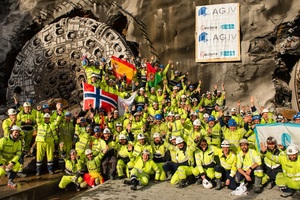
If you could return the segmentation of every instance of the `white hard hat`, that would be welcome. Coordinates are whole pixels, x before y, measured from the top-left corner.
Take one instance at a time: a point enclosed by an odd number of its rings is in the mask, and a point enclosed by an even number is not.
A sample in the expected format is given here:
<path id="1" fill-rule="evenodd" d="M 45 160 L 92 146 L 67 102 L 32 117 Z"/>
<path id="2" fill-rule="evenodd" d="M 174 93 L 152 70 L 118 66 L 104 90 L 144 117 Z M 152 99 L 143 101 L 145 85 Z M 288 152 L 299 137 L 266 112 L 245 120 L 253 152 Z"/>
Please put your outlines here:
<path id="1" fill-rule="evenodd" d="M 169 111 L 168 116 L 174 116 L 174 113 L 170 112 Z"/>
<path id="2" fill-rule="evenodd" d="M 154 133 L 153 138 L 161 137 L 162 136 L 158 133 Z"/>
<path id="3" fill-rule="evenodd" d="M 179 114 L 175 114 L 175 117 L 180 117 L 182 115 Z"/>
<path id="4" fill-rule="evenodd" d="M 45 113 L 44 116 L 44 118 L 50 118 L 50 114 L 49 113 Z"/>
<path id="5" fill-rule="evenodd" d="M 184 142 L 183 138 L 181 137 L 176 137 L 176 145 Z"/>
<path id="6" fill-rule="evenodd" d="M 145 154 L 150 155 L 150 154 L 149 150 L 146 149 L 142 151 L 142 154 Z"/>
<path id="7" fill-rule="evenodd" d="M 87 149 L 86 148 L 85 153 L 86 156 L 92 153 L 92 150 L 91 149 Z"/>
<path id="8" fill-rule="evenodd" d="M 178 88 L 179 87 L 175 86 L 174 85 L 173 90 L 177 90 Z"/>
<path id="9" fill-rule="evenodd" d="M 195 119 L 197 120 L 194 120 L 193 125 L 196 126 L 201 126 L 201 123 L 199 119 Z"/>
<path id="10" fill-rule="evenodd" d="M 213 186 L 211 182 L 206 179 L 204 179 L 202 183 L 204 188 L 209 189 L 211 189 Z"/>
<path id="11" fill-rule="evenodd" d="M 13 125 L 11 129 L 11 131 L 21 131 L 21 128 L 19 126 L 15 125 Z"/>
<path id="12" fill-rule="evenodd" d="M 244 138 L 240 140 L 239 143 L 240 144 L 244 143 L 249 144 L 248 140 Z"/>
<path id="13" fill-rule="evenodd" d="M 236 112 L 236 108 L 234 106 L 231 110 L 231 112 Z"/>
<path id="14" fill-rule="evenodd" d="M 140 133 L 139 133 L 137 138 L 138 140 L 142 139 L 146 139 L 145 138 L 144 134 Z"/>
<path id="15" fill-rule="evenodd" d="M 209 118 L 209 114 L 207 113 L 206 113 L 202 116 L 205 118 Z"/>
<path id="16" fill-rule="evenodd" d="M 28 102 L 24 102 L 23 105 L 23 107 L 30 107 L 32 105 Z"/>
<path id="17" fill-rule="evenodd" d="M 11 108 L 9 109 L 8 110 L 7 114 L 10 115 L 16 115 L 17 113 L 15 109 Z"/>
<path id="18" fill-rule="evenodd" d="M 103 131 L 103 134 L 109 133 L 110 135 L 111 131 L 107 128 L 106 127 Z"/>
<path id="19" fill-rule="evenodd" d="M 263 109 L 262 113 L 268 113 L 270 111 L 267 109 Z"/>
<path id="20" fill-rule="evenodd" d="M 119 140 L 126 139 L 128 138 L 123 134 L 120 134 L 119 136 Z"/>
<path id="21" fill-rule="evenodd" d="M 119 126 L 122 127 L 122 124 L 119 122 L 117 122 L 116 125 L 117 128 Z"/>
<path id="22" fill-rule="evenodd" d="M 229 141 L 227 140 L 223 140 L 221 144 L 221 147 L 230 147 L 231 146 Z"/>
<path id="23" fill-rule="evenodd" d="M 291 155 L 298 154 L 299 151 L 298 148 L 292 145 L 291 145 L 287 147 L 286 151 L 287 155 Z"/>
<path id="24" fill-rule="evenodd" d="M 187 98 L 186 95 L 182 95 L 181 98 Z"/>
<path id="25" fill-rule="evenodd" d="M 169 140 L 171 141 L 172 140 L 176 139 L 176 136 L 171 136 Z"/>

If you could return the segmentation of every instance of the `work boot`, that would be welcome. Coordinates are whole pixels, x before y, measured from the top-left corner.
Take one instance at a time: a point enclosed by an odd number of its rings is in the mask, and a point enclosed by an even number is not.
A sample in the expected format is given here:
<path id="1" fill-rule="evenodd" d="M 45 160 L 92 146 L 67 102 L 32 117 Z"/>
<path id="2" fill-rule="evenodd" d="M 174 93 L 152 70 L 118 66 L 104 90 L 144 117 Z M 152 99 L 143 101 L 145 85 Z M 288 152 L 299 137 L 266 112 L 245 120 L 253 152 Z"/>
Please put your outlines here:
<path id="1" fill-rule="evenodd" d="M 202 179 L 203 178 L 199 177 L 196 182 L 196 185 L 201 185 L 202 183 Z"/>
<path id="2" fill-rule="evenodd" d="M 19 172 L 18 171 L 17 176 L 20 178 L 25 178 L 27 175 L 25 173 Z"/>
<path id="3" fill-rule="evenodd" d="M 259 177 L 255 176 L 254 187 L 254 192 L 257 193 L 261 193 L 261 189 L 262 177 Z"/>
<path id="4" fill-rule="evenodd" d="M 272 189 L 274 186 L 274 182 L 273 181 L 269 181 L 266 187 L 268 189 Z"/>
<path id="5" fill-rule="evenodd" d="M 95 178 L 95 182 L 94 180 L 95 185 L 99 185 L 100 183 L 100 179 L 99 178 Z"/>
<path id="6" fill-rule="evenodd" d="M 80 184 L 78 182 L 74 182 L 76 191 L 79 192 L 80 190 Z"/>
<path id="7" fill-rule="evenodd" d="M 11 188 L 16 189 L 17 188 L 17 184 L 13 182 L 14 181 L 10 179 L 9 181 L 8 179 L 8 183 L 7 186 Z"/>
<path id="8" fill-rule="evenodd" d="M 129 180 L 124 180 L 123 183 L 128 185 L 132 185 L 132 182 Z"/>
<path id="9" fill-rule="evenodd" d="M 221 190 L 222 188 L 222 183 L 220 178 L 217 178 L 216 181 L 216 185 L 215 190 Z"/>
<path id="10" fill-rule="evenodd" d="M 114 178 L 113 174 L 110 174 L 109 177 L 110 180 L 114 180 Z"/>
<path id="11" fill-rule="evenodd" d="M 139 185 L 139 181 L 135 178 L 134 177 L 131 181 L 132 183 L 131 190 L 137 190 L 137 186 Z"/>
<path id="12" fill-rule="evenodd" d="M 169 170 L 167 173 L 167 177 L 164 179 L 167 181 L 171 180 L 172 176 L 172 174 Z"/>
<path id="13" fill-rule="evenodd" d="M 179 185 L 178 183 L 178 188 L 183 188 L 187 186 L 187 181 L 185 178 L 184 180 L 180 180 Z"/>
<path id="14" fill-rule="evenodd" d="M 280 187 L 280 189 L 283 193 L 279 196 L 286 198 L 290 196 L 293 196 L 294 192 L 295 191 L 291 189 L 286 187 Z"/>

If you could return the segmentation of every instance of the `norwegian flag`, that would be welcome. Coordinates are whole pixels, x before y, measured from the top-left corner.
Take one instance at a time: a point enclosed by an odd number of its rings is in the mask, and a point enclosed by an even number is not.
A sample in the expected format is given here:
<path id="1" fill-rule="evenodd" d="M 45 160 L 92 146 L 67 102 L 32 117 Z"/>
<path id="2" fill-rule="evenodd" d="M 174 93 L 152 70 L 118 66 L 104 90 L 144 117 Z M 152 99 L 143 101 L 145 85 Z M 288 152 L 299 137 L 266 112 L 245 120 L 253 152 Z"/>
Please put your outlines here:
<path id="1" fill-rule="evenodd" d="M 101 108 L 103 108 L 106 112 L 110 112 L 112 107 L 113 108 L 116 109 L 118 104 L 118 96 L 114 94 L 112 94 L 100 89 L 86 83 L 83 83 L 83 110 L 87 110 L 91 107 L 96 109 Z"/>

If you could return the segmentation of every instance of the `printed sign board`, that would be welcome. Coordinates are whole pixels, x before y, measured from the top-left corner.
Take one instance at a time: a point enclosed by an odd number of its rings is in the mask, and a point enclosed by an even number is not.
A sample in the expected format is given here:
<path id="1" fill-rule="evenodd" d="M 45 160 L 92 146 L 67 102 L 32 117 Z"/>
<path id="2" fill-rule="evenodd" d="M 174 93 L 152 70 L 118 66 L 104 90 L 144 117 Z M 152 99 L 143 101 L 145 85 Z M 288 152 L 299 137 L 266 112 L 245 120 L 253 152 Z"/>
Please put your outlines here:
<path id="1" fill-rule="evenodd" d="M 240 61 L 240 32 L 239 3 L 230 3 L 228 4 L 222 4 L 199 6 L 196 7 L 196 20 L 195 45 L 196 49 L 195 52 L 195 56 L 196 62 L 210 62 L 233 61 Z"/>

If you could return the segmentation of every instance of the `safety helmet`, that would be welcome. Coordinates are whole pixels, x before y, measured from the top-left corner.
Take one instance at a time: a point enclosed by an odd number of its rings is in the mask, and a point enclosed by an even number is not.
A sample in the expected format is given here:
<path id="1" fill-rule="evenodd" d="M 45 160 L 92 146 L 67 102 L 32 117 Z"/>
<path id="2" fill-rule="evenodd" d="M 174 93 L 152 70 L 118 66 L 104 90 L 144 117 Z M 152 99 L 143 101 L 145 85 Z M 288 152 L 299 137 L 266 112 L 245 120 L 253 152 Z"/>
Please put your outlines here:
<path id="1" fill-rule="evenodd" d="M 86 121 L 87 120 L 83 117 L 80 118 L 80 123 L 85 123 Z"/>
<path id="2" fill-rule="evenodd" d="M 153 102 L 154 103 L 151 105 L 155 105 L 159 103 L 157 102 Z"/>
<path id="3" fill-rule="evenodd" d="M 163 90 L 160 88 L 156 91 L 161 92 Z"/>
<path id="4" fill-rule="evenodd" d="M 244 143 L 247 144 L 249 144 L 248 140 L 244 138 L 240 140 L 239 143 L 240 145 Z"/>
<path id="5" fill-rule="evenodd" d="M 138 140 L 142 139 L 146 139 L 145 138 L 144 134 L 140 133 L 139 133 L 137 138 Z"/>
<path id="6" fill-rule="evenodd" d="M 204 179 L 202 183 L 204 188 L 209 189 L 211 189 L 213 186 L 211 182 L 206 179 Z"/>
<path id="7" fill-rule="evenodd" d="M 194 85 L 189 85 L 189 88 L 194 88 Z"/>
<path id="8" fill-rule="evenodd" d="M 161 64 L 160 63 L 159 68 L 164 68 L 164 66 L 165 65 Z"/>
<path id="9" fill-rule="evenodd" d="M 197 102 L 199 100 L 197 98 L 193 98 L 192 101 L 193 102 Z"/>
<path id="10" fill-rule="evenodd" d="M 10 130 L 13 131 L 21 131 L 21 128 L 19 126 L 15 125 L 14 124 Z"/>
<path id="11" fill-rule="evenodd" d="M 215 121 L 215 117 L 214 116 L 210 116 L 208 119 L 208 122 L 213 121 Z"/>
<path id="12" fill-rule="evenodd" d="M 43 104 L 42 107 L 42 109 L 49 109 L 50 108 L 48 104 Z"/>
<path id="13" fill-rule="evenodd" d="M 221 144 L 221 147 L 230 147 L 231 146 L 229 141 L 227 140 L 223 140 Z"/>
<path id="14" fill-rule="evenodd" d="M 23 107 L 31 107 L 31 104 L 28 102 L 24 102 L 23 105 Z"/>
<path id="15" fill-rule="evenodd" d="M 106 111 L 102 108 L 100 108 L 99 107 L 98 112 L 104 112 Z"/>
<path id="16" fill-rule="evenodd" d="M 133 114 L 135 115 L 133 116 L 139 116 L 141 115 L 137 112 Z"/>
<path id="17" fill-rule="evenodd" d="M 66 111 L 65 116 L 71 117 L 71 115 L 72 115 L 70 111 Z"/>
<path id="18" fill-rule="evenodd" d="M 100 64 L 97 60 L 95 63 L 95 66 L 100 66 Z"/>
<path id="19" fill-rule="evenodd" d="M 191 111 L 190 116 L 197 116 L 197 113 L 196 112 L 192 112 Z"/>
<path id="20" fill-rule="evenodd" d="M 15 109 L 11 108 L 9 109 L 8 110 L 7 114 L 10 115 L 16 115 L 17 113 Z"/>
<path id="21" fill-rule="evenodd" d="M 177 138 L 175 137 L 177 136 L 171 136 L 169 140 L 171 141 Z"/>
<path id="22" fill-rule="evenodd" d="M 75 149 L 71 149 L 70 151 L 70 155 L 74 155 L 78 153 L 77 152 Z"/>
<path id="23" fill-rule="evenodd" d="M 123 134 L 120 134 L 119 136 L 119 140 L 125 139 L 126 141 L 127 137 Z"/>
<path id="24" fill-rule="evenodd" d="M 270 111 L 267 109 L 263 109 L 262 114 L 264 113 L 268 113 Z"/>
<path id="25" fill-rule="evenodd" d="M 174 73 L 177 74 L 180 72 L 176 70 Z"/>
<path id="26" fill-rule="evenodd" d="M 154 116 L 155 120 L 162 120 L 162 115 L 161 114 L 157 114 Z"/>
<path id="27" fill-rule="evenodd" d="M 122 124 L 119 122 L 117 122 L 116 125 L 116 127 L 122 127 Z"/>
<path id="28" fill-rule="evenodd" d="M 255 115 L 253 116 L 252 117 L 253 122 L 255 120 L 260 120 L 262 118 L 258 115 Z"/>
<path id="29" fill-rule="evenodd" d="M 234 106 L 231 110 L 231 112 L 236 112 L 236 108 Z"/>
<path id="30" fill-rule="evenodd" d="M 142 106 L 138 106 L 137 109 L 137 111 L 141 112 L 143 109 L 143 107 Z"/>
<path id="31" fill-rule="evenodd" d="M 203 116 L 203 118 L 209 118 L 209 114 L 207 113 L 206 112 Z"/>
<path id="32" fill-rule="evenodd" d="M 299 151 L 298 148 L 292 145 L 291 145 L 287 147 L 286 151 L 287 155 L 291 155 L 298 154 Z"/>
<path id="33" fill-rule="evenodd" d="M 201 126 L 201 123 L 199 119 L 195 119 L 197 120 L 194 120 L 193 125 L 196 126 Z"/>
<path id="34" fill-rule="evenodd" d="M 142 91 L 146 90 L 142 87 L 138 90 Z"/>
<path id="35" fill-rule="evenodd" d="M 119 111 L 118 110 L 114 110 L 115 115 L 116 114 L 119 114 Z"/>
<path id="36" fill-rule="evenodd" d="M 169 116 L 175 116 L 173 112 L 169 112 L 168 115 Z"/>
<path id="37" fill-rule="evenodd" d="M 150 155 L 150 151 L 146 149 L 142 151 L 142 154 L 145 154 Z"/>
<path id="38" fill-rule="evenodd" d="M 179 88 L 177 86 L 173 86 L 173 90 L 177 90 Z"/>
<path id="39" fill-rule="evenodd" d="M 161 137 L 162 136 L 158 133 L 154 133 L 153 138 Z"/>
<path id="40" fill-rule="evenodd" d="M 86 148 L 85 153 L 86 156 L 92 153 L 93 153 L 91 149 L 87 149 Z"/>
<path id="41" fill-rule="evenodd" d="M 184 142 L 183 138 L 181 137 L 176 137 L 176 145 Z"/>
<path id="42" fill-rule="evenodd" d="M 49 113 L 45 113 L 44 116 L 44 118 L 50 118 L 50 114 Z"/>
<path id="43" fill-rule="evenodd" d="M 100 126 L 95 126 L 94 129 L 95 134 L 96 132 L 100 132 L 101 131 Z"/>
<path id="44" fill-rule="evenodd" d="M 231 115 L 232 114 L 228 111 L 227 110 L 224 114 L 224 117 L 230 117 Z"/>
<path id="45" fill-rule="evenodd" d="M 300 117 L 300 112 L 298 112 L 295 116 L 294 114 L 294 119 L 299 119 Z"/>
<path id="46" fill-rule="evenodd" d="M 110 134 L 112 132 L 107 128 L 106 127 L 103 131 L 103 134 Z"/>
<path id="47" fill-rule="evenodd" d="M 181 84 L 179 83 L 175 85 L 179 88 L 181 87 Z"/>
<path id="48" fill-rule="evenodd" d="M 175 117 L 181 117 L 181 115 L 179 114 L 175 114 Z"/>
<path id="49" fill-rule="evenodd" d="M 237 124 L 235 120 L 234 119 L 230 119 L 228 122 L 228 126 L 237 126 Z"/>
<path id="50" fill-rule="evenodd" d="M 106 62 L 106 59 L 105 58 L 101 58 L 101 62 Z"/>
<path id="51" fill-rule="evenodd" d="M 186 95 L 182 95 L 181 98 L 187 98 Z"/>
<path id="52" fill-rule="evenodd" d="M 276 146 L 277 142 L 276 139 L 273 137 L 271 136 L 267 138 L 267 144 L 275 144 Z"/>

